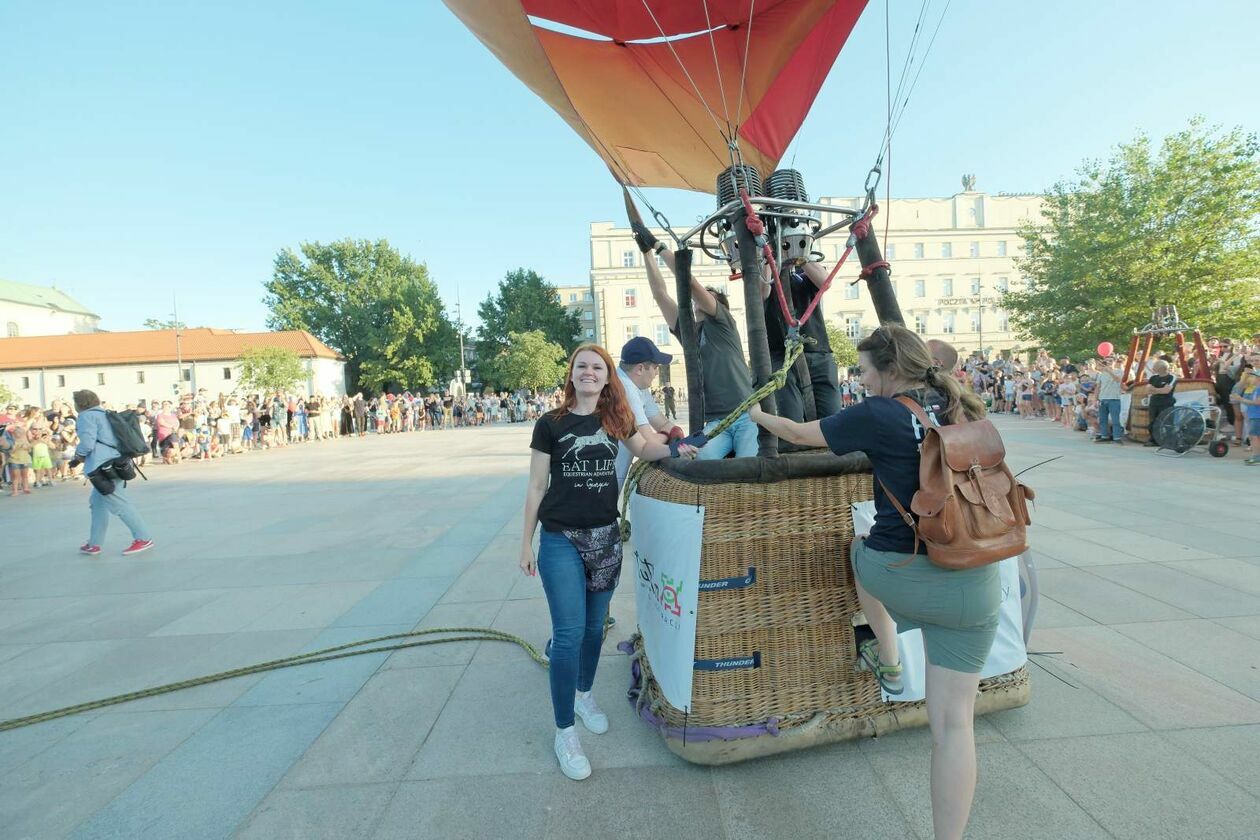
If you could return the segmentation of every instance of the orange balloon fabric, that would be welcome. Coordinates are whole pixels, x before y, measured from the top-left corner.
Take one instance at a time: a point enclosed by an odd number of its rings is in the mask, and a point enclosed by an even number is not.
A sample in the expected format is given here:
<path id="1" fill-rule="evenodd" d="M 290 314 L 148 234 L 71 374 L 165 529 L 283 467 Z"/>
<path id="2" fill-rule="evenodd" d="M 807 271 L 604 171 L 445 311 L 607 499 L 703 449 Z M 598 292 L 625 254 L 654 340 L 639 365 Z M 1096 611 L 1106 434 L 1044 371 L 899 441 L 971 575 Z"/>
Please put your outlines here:
<path id="1" fill-rule="evenodd" d="M 766 174 L 774 169 L 800 125 L 868 0 L 707 0 L 708 20 L 701 0 L 553 0 L 443 0 L 453 12 L 499 60 L 559 114 L 601 156 L 618 182 L 639 186 L 662 186 L 712 192 L 717 175 L 731 163 L 725 134 L 735 128 L 744 161 Z M 749 8 L 754 10 L 749 41 Z M 554 31 L 555 24 L 572 32 Z"/>

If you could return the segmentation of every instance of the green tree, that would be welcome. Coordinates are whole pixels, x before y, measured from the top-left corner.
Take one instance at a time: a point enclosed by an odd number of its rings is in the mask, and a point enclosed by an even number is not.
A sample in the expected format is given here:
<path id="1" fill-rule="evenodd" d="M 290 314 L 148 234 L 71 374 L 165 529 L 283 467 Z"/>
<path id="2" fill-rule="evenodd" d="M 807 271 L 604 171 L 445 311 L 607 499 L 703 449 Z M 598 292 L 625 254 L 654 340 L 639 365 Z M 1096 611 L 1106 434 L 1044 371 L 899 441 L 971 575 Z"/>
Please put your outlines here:
<path id="1" fill-rule="evenodd" d="M 562 381 L 567 370 L 568 352 L 556 342 L 549 341 L 541 329 L 522 332 L 510 332 L 505 347 L 493 358 L 485 360 L 479 369 L 483 378 L 491 377 L 498 386 L 508 389 L 524 388 L 535 389 L 554 387 Z"/>
<path id="2" fill-rule="evenodd" d="M 7 387 L 4 383 L 0 383 L 0 406 L 17 403 L 17 395 Z"/>
<path id="3" fill-rule="evenodd" d="M 297 352 L 279 347 L 254 347 L 245 351 L 237 360 L 241 367 L 239 382 L 247 391 L 262 393 L 289 390 L 307 378 L 307 372 Z"/>
<path id="4" fill-rule="evenodd" d="M 273 277 L 266 284 L 266 303 L 272 312 L 267 321 L 272 329 L 305 329 L 347 357 L 348 389 L 418 388 L 439 383 L 458 367 L 458 336 L 425 265 L 403 256 L 384 239 L 375 241 L 345 239 L 328 244 L 302 243 L 299 253 L 284 248 L 275 259 Z"/>
<path id="5" fill-rule="evenodd" d="M 848 336 L 844 329 L 834 322 L 826 322 L 826 331 L 838 370 L 843 371 L 858 364 L 858 359 L 856 345 Z"/>
<path id="6" fill-rule="evenodd" d="M 1184 130 L 1165 139 L 1157 149 L 1145 135 L 1120 146 L 1110 161 L 1083 163 L 1074 181 L 1058 183 L 1046 193 L 1042 219 L 1021 229 L 1028 257 L 1017 262 L 1028 283 L 1004 295 L 1003 302 L 1018 333 L 1059 355 L 1087 356 L 1102 340 L 1122 345 L 1133 330 L 1149 321 L 1152 302 L 1177 304 L 1182 319 L 1207 333 L 1241 335 L 1260 321 L 1260 240 L 1256 234 L 1260 212 L 1260 147 L 1254 134 L 1207 127 L 1197 118 Z"/>
<path id="7" fill-rule="evenodd" d="M 496 359 L 508 346 L 510 333 L 517 332 L 541 331 L 547 340 L 569 352 L 577 346 L 580 332 L 580 322 L 577 313 L 569 313 L 561 303 L 556 288 L 532 270 L 519 269 L 507 273 L 495 293 L 489 294 L 479 306 L 478 312 L 481 323 L 477 333 L 479 358 L 484 359 Z M 479 373 L 487 382 L 487 371 L 484 365 L 479 365 Z"/>
<path id="8" fill-rule="evenodd" d="M 165 320 L 149 318 L 142 322 L 145 328 L 157 330 L 174 329 L 186 329 L 187 325 L 184 322 L 176 320 Z"/>

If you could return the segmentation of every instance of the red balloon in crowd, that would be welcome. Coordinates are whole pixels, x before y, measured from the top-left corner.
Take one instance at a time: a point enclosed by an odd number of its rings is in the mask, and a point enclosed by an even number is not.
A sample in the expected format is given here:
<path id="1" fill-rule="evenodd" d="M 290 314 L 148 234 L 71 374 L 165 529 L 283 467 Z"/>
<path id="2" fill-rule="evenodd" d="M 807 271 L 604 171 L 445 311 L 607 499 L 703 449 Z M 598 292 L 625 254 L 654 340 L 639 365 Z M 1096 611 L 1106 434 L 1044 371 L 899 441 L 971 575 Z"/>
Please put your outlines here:
<path id="1" fill-rule="evenodd" d="M 1098 355 L 1104 357 L 1111 356 L 1114 352 L 1114 345 L 1110 342 L 1104 341 L 1099 344 L 1097 348 Z"/>

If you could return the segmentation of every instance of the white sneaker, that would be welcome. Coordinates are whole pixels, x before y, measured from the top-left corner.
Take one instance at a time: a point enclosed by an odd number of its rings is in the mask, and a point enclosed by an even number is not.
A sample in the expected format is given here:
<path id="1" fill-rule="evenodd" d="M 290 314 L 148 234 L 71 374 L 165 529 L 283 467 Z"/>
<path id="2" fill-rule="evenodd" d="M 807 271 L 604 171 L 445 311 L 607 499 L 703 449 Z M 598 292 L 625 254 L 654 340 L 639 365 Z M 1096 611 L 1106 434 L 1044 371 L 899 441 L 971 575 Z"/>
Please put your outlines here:
<path id="1" fill-rule="evenodd" d="M 602 734 L 608 731 L 609 725 L 608 718 L 598 707 L 590 691 L 585 694 L 578 692 L 575 697 L 574 711 L 576 715 L 590 732 L 594 734 Z"/>
<path id="2" fill-rule="evenodd" d="M 591 775 L 591 766 L 584 754 L 575 728 L 571 726 L 565 729 L 558 729 L 555 736 L 554 749 L 563 774 L 571 780 L 583 780 Z"/>

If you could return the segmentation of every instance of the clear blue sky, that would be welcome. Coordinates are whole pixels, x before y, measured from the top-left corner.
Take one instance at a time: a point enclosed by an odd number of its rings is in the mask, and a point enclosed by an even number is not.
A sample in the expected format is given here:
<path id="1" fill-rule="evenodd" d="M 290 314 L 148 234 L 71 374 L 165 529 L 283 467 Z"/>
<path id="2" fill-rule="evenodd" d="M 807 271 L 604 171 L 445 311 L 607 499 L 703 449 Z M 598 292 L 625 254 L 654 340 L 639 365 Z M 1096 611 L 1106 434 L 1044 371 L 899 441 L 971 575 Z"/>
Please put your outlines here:
<path id="1" fill-rule="evenodd" d="M 167 2 L 0 0 L 0 278 L 59 286 L 102 315 L 107 330 L 137 329 L 147 317 L 165 317 L 177 293 L 181 319 L 196 325 L 263 329 L 262 287 L 278 249 L 305 241 L 381 237 L 427 265 L 452 310 L 458 285 L 466 320 L 508 269 L 531 266 L 557 285 L 587 281 L 589 221 L 623 220 L 620 192 L 597 157 L 472 37 L 437 0 Z M 1245 0 L 1198 3 L 954 0 L 894 142 L 891 176 L 895 197 L 950 195 L 964 172 L 976 172 L 981 191 L 1039 191 L 1142 130 L 1158 137 L 1178 129 L 1196 112 L 1221 125 L 1260 129 L 1259 5 Z M 813 195 L 858 193 L 884 128 L 884 3 L 871 1 L 790 152 Z M 710 208 L 711 198 L 658 190 L 652 196 L 678 226 Z M 894 79 L 908 43 L 919 0 L 892 0 Z"/>

